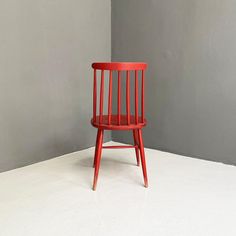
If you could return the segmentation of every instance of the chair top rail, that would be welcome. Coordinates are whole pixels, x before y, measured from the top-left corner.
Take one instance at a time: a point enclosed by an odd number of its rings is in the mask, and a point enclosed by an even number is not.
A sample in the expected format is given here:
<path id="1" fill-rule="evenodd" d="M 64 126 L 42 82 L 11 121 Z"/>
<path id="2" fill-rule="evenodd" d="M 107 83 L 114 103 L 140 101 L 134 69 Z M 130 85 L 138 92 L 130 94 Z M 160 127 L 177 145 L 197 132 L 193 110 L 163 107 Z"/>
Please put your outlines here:
<path id="1" fill-rule="evenodd" d="M 100 70 L 116 70 L 120 71 L 125 70 L 125 71 L 130 70 L 145 70 L 147 67 L 147 63 L 141 62 L 107 62 L 96 62 L 92 64 L 92 68 Z"/>

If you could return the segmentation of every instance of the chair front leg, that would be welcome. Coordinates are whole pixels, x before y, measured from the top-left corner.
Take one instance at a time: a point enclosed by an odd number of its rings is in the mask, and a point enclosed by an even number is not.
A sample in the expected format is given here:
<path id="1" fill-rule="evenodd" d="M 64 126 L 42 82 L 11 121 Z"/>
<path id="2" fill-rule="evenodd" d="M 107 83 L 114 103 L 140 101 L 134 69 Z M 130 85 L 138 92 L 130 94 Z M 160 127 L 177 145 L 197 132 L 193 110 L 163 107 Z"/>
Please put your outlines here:
<path id="1" fill-rule="evenodd" d="M 137 164 L 137 166 L 140 166 L 140 162 L 139 151 L 139 146 L 138 135 L 138 131 L 134 129 L 133 132 L 134 145 L 136 146 L 135 149 Z"/>
<path id="2" fill-rule="evenodd" d="M 98 147 L 98 143 L 99 137 L 101 132 L 99 128 L 97 131 L 96 144 L 95 148 L 94 157 L 93 168 L 94 168 L 96 164 L 97 152 L 98 148 L 96 147 Z"/>
<path id="3" fill-rule="evenodd" d="M 97 152 L 95 166 L 94 175 L 93 188 L 94 192 L 96 190 L 98 175 L 100 166 L 100 162 L 101 158 L 102 148 L 103 138 L 104 130 L 100 130 L 98 140 L 97 148 Z"/>
<path id="4" fill-rule="evenodd" d="M 138 129 L 138 135 L 140 148 L 141 160 L 143 173 L 144 181 L 144 186 L 147 187 L 148 187 L 148 181 L 147 174 L 146 165 L 145 156 L 144 147 L 142 135 L 142 130 L 140 129 Z"/>

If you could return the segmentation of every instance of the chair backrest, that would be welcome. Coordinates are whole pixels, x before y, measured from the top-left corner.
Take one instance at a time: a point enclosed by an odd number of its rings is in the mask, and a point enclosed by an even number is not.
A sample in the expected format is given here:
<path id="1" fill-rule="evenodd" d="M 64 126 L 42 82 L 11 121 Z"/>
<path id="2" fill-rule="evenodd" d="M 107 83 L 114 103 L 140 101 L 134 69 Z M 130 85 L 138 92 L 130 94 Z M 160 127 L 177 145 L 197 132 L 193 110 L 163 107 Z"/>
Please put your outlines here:
<path id="1" fill-rule="evenodd" d="M 103 123 L 102 119 L 104 115 L 108 115 L 108 125 L 111 124 L 111 119 L 113 115 L 117 115 L 117 125 L 121 125 L 122 103 L 125 104 L 126 109 L 126 121 L 128 126 L 131 122 L 131 105 L 130 90 L 132 89 L 130 85 L 130 80 L 134 79 L 134 110 L 135 124 L 138 124 L 140 121 L 140 116 L 142 124 L 145 118 L 144 111 L 144 89 L 145 71 L 147 67 L 147 64 L 142 62 L 109 62 L 111 63 L 103 62 L 92 63 L 92 67 L 94 70 L 93 99 L 93 122 Z M 105 85 L 104 87 L 105 73 L 107 70 L 109 74 L 108 96 L 107 99 L 107 114 L 104 110 L 104 101 Z M 112 107 L 113 89 L 117 89 L 117 110 L 116 114 L 112 114 Z M 121 84 L 121 79 L 126 79 L 125 86 L 125 96 L 121 95 L 122 91 Z M 117 79 L 117 87 L 112 85 L 116 82 L 112 80 Z M 139 79 L 141 79 L 141 89 L 139 89 Z M 141 104 L 141 112 L 139 112 L 139 100 Z M 99 113 L 97 117 L 97 107 L 99 104 Z M 134 76 L 131 76 L 131 71 L 133 71 Z M 100 86 L 100 94 L 97 93 Z M 100 83 L 97 81 L 99 76 Z M 100 76 L 97 75 L 100 70 Z M 139 74 L 141 74 L 141 78 L 139 78 Z M 98 94 L 100 99 L 97 99 Z"/>

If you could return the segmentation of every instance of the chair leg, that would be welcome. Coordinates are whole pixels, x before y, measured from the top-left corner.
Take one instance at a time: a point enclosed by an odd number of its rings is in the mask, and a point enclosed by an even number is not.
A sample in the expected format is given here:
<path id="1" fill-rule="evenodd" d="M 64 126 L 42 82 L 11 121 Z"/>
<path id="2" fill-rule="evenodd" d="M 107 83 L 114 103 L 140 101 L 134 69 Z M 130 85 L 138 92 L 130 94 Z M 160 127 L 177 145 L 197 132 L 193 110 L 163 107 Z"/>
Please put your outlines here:
<path id="1" fill-rule="evenodd" d="M 94 157 L 93 168 L 94 168 L 96 164 L 97 153 L 98 147 L 97 149 L 98 145 L 98 143 L 100 132 L 101 134 L 100 129 L 97 130 L 96 144 L 95 148 Z"/>
<path id="2" fill-rule="evenodd" d="M 137 130 L 133 130 L 133 133 L 134 145 L 136 145 L 135 149 L 137 164 L 137 166 L 140 166 L 139 150 L 138 133 Z"/>
<path id="3" fill-rule="evenodd" d="M 98 176 L 100 164 L 102 149 L 103 138 L 104 130 L 100 130 L 100 133 L 98 139 L 97 149 L 97 153 L 95 166 L 94 175 L 93 188 L 94 192 L 96 189 Z"/>
<path id="4" fill-rule="evenodd" d="M 146 167 L 145 156 L 144 147 L 142 135 L 142 130 L 140 129 L 138 129 L 138 133 L 139 143 L 140 148 L 141 160 L 143 173 L 144 181 L 144 185 L 147 189 L 148 185 L 148 181 Z"/>

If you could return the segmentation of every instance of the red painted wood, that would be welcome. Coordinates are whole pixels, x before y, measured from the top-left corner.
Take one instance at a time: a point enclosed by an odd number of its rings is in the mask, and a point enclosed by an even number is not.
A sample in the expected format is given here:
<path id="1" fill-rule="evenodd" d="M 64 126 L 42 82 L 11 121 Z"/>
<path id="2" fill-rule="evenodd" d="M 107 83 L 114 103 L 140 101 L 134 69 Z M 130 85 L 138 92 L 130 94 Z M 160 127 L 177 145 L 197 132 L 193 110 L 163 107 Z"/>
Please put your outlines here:
<path id="1" fill-rule="evenodd" d="M 98 148 L 98 144 L 100 133 L 101 132 L 99 128 L 97 131 L 96 145 L 95 148 L 94 158 L 94 162 L 93 167 L 95 167 L 96 163 L 96 159 L 98 150 L 97 146 Z"/>
<path id="2" fill-rule="evenodd" d="M 127 121 L 127 125 L 131 124 L 130 123 L 130 71 L 127 71 L 126 74 L 126 107 Z"/>
<path id="3" fill-rule="evenodd" d="M 109 93 L 108 97 L 109 95 L 108 102 L 108 124 L 111 124 L 112 106 L 112 69 L 109 74 Z"/>
<path id="4" fill-rule="evenodd" d="M 97 84 L 96 73 L 96 69 L 94 69 L 94 79 L 93 94 L 93 121 L 96 122 L 96 113 L 97 97 Z"/>
<path id="5" fill-rule="evenodd" d="M 138 72 L 139 71 L 135 70 L 135 119 L 137 125 L 138 123 Z"/>
<path id="6" fill-rule="evenodd" d="M 144 111 L 144 95 L 145 73 L 148 64 L 141 62 L 113 62 L 109 63 L 101 62 L 91 64 L 94 70 L 93 100 L 93 116 L 91 120 L 91 124 L 98 129 L 96 143 L 94 158 L 94 168 L 95 166 L 94 175 L 93 190 L 96 190 L 98 176 L 101 158 L 102 148 L 108 149 L 109 148 L 113 149 L 120 148 L 135 148 L 137 164 L 138 166 L 141 159 L 145 188 L 148 184 L 146 166 L 144 149 L 142 135 L 142 128 L 146 125 L 146 121 Z M 134 145 L 130 145 L 106 146 L 102 146 L 104 130 L 133 130 Z M 117 82 L 117 111 L 114 115 L 112 109 L 113 91 L 114 86 L 112 75 L 113 71 L 117 71 L 118 75 Z M 126 109 L 125 114 L 122 114 L 122 100 L 121 83 L 122 79 L 126 79 L 125 87 L 126 93 L 125 97 Z M 106 93 L 105 88 L 105 71 L 109 71 L 109 77 L 108 96 L 104 97 Z M 142 70 L 141 85 L 141 92 L 139 95 L 138 80 L 138 71 Z M 134 96 L 132 99 L 130 92 L 131 80 L 134 80 Z M 103 108 L 106 100 L 108 105 L 107 113 L 104 114 Z M 130 71 L 134 71 L 135 78 L 130 78 Z M 126 74 L 126 78 L 121 78 L 121 73 L 123 70 Z M 98 105 L 97 92 L 100 88 L 99 101 Z M 101 77 L 98 78 L 97 74 L 98 70 L 101 71 Z M 139 116 L 139 99 L 141 103 L 141 111 Z M 134 100 L 134 107 L 131 107 L 131 99 Z M 99 113 L 97 116 L 97 107 L 99 104 Z M 100 79 L 100 84 L 97 80 Z"/>
<path id="7" fill-rule="evenodd" d="M 124 70 L 145 70 L 147 68 L 147 64 L 142 62 L 109 62 L 111 63 L 103 62 L 97 62 L 92 64 L 92 68 L 102 70 L 115 70 L 119 71 Z"/>
<path id="8" fill-rule="evenodd" d="M 95 191 L 96 189 L 98 176 L 100 165 L 101 156 L 102 150 L 102 146 L 103 138 L 104 130 L 100 130 L 99 135 L 98 143 L 96 149 L 97 147 L 97 152 L 95 166 L 94 175 L 93 190 Z"/>
<path id="9" fill-rule="evenodd" d="M 134 128 L 133 132 L 133 136 L 135 149 L 137 163 L 138 167 L 140 164 L 139 149 L 138 134 L 136 128 L 135 130 Z"/>
<path id="10" fill-rule="evenodd" d="M 98 120 L 99 120 L 99 116 L 96 117 L 97 122 L 93 122 L 93 120 L 91 120 L 91 123 L 94 127 L 99 128 L 110 130 L 129 130 L 141 128 L 145 126 L 146 124 L 146 120 L 145 118 L 143 123 L 140 116 L 137 125 L 136 123 L 135 117 L 134 115 L 130 115 L 130 123 L 131 124 L 127 125 L 127 116 L 125 115 L 121 115 L 120 118 L 120 125 L 117 125 L 118 121 L 118 119 L 117 115 L 111 115 L 111 122 L 112 123 L 108 124 L 108 115 L 103 115 L 102 120 L 103 121 L 101 125 Z"/>
<path id="11" fill-rule="evenodd" d="M 113 146 L 114 145 L 110 146 L 102 146 L 102 148 L 107 149 L 122 149 L 135 148 L 138 146 L 136 145 L 119 145 Z"/>
<path id="12" fill-rule="evenodd" d="M 117 102 L 117 114 L 118 118 L 117 120 L 117 124 L 120 125 L 121 119 L 121 73 L 122 72 L 118 71 L 118 91 L 117 95 L 118 93 Z"/>
<path id="13" fill-rule="evenodd" d="M 144 75 L 145 77 L 144 72 L 145 74 L 144 70 L 142 70 L 142 74 L 141 87 L 141 112 L 142 122 L 144 122 L 144 77 L 145 79 Z"/>
<path id="14" fill-rule="evenodd" d="M 100 110 L 99 117 L 99 121 L 100 125 L 102 123 L 103 113 L 103 108 L 104 92 L 104 70 L 102 70 L 101 73 L 101 79 L 100 94 Z"/>
<path id="15" fill-rule="evenodd" d="M 142 130 L 140 129 L 138 129 L 138 133 L 139 143 L 141 158 L 142 167 L 144 180 L 144 186 L 147 187 L 148 187 L 148 181 L 147 174 L 146 165 L 145 156 L 144 147 L 142 135 Z"/>

